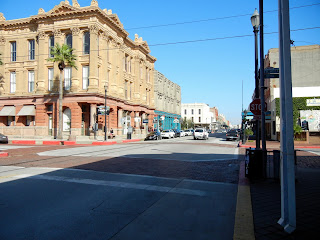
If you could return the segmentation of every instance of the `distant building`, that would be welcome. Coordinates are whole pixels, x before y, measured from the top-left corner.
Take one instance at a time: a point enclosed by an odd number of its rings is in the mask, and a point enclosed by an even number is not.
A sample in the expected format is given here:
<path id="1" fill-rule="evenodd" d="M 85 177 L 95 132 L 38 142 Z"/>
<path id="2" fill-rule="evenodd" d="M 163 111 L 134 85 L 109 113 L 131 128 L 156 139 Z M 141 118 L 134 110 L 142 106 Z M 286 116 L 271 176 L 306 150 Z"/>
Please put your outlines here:
<path id="1" fill-rule="evenodd" d="M 181 87 L 177 84 L 171 81 L 158 71 L 154 69 L 154 85 L 155 107 L 155 113 L 154 128 L 157 129 L 159 124 L 159 129 L 165 130 L 166 129 L 180 129 L 181 127 L 180 121 L 181 117 Z"/>
<path id="2" fill-rule="evenodd" d="M 213 114 L 212 130 L 214 130 L 219 129 L 220 125 L 218 121 L 219 114 L 218 109 L 217 107 L 212 107 L 211 109 L 210 107 L 210 112 L 214 113 Z"/>
<path id="3" fill-rule="evenodd" d="M 204 127 L 208 129 L 212 130 L 213 125 L 215 122 L 215 118 L 213 112 L 210 111 L 210 108 L 208 104 L 202 103 L 191 103 L 185 104 L 187 103 L 182 103 L 181 112 L 181 116 L 183 119 L 190 120 L 194 123 L 196 127 Z"/>
<path id="4" fill-rule="evenodd" d="M 320 45 L 311 45 L 307 46 L 291 47 L 292 82 L 292 94 L 293 98 L 302 97 L 312 98 L 312 99 L 320 97 Z M 267 88 L 265 92 L 265 97 L 268 108 L 266 119 L 266 133 L 268 138 L 275 140 L 279 139 L 280 125 L 280 118 L 276 114 L 276 99 L 280 98 L 279 78 L 272 78 L 270 79 L 265 79 L 265 85 Z M 279 48 L 273 48 L 268 51 L 265 60 L 265 67 L 279 68 Z M 314 121 L 319 121 L 319 127 L 320 125 L 320 114 L 318 119 L 314 119 Z"/>
<path id="5" fill-rule="evenodd" d="M 129 34 L 124 28 L 117 15 L 106 9 L 99 9 L 97 1 L 93 0 L 91 6 L 81 7 L 76 0 L 72 0 L 72 6 L 68 1 L 62 2 L 46 13 L 41 7 L 35 16 L 14 20 L 6 20 L 4 16 L 0 13 L 0 52 L 3 65 L 0 65 L 0 132 L 13 137 L 34 137 L 39 138 L 56 136 L 58 125 L 58 99 L 59 73 L 58 64 L 46 61 L 50 57 L 50 48 L 57 43 L 61 45 L 65 43 L 75 49 L 74 53 L 77 57 L 76 63 L 78 70 L 72 69 L 67 66 L 64 70 L 63 127 L 63 134 L 65 138 L 72 138 L 93 136 L 92 127 L 98 123 L 98 129 L 97 136 L 104 136 L 103 128 L 106 124 L 108 129 L 113 128 L 115 135 L 125 135 L 129 127 L 133 127 L 133 134 L 146 134 L 148 127 L 152 128 L 153 124 L 155 104 L 154 95 L 154 63 L 157 59 L 150 55 L 150 50 L 146 41 L 136 35 L 133 41 L 129 38 Z M 103 115 L 98 115 L 97 107 L 104 107 L 105 91 L 103 86 L 107 86 L 107 105 L 111 110 L 106 123 Z M 170 102 L 172 111 L 176 111 L 176 102 Z"/>

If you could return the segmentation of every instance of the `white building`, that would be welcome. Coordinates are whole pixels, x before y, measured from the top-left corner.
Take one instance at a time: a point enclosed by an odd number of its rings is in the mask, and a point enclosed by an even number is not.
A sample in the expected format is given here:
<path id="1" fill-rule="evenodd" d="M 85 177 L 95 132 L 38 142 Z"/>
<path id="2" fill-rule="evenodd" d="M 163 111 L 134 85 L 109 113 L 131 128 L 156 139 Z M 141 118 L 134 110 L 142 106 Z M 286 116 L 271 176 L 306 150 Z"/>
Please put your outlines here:
<path id="1" fill-rule="evenodd" d="M 213 112 L 210 111 L 210 108 L 208 104 L 202 103 L 187 103 L 189 104 L 182 103 L 181 108 L 181 115 L 182 119 L 185 119 L 190 120 L 194 123 L 196 127 L 205 127 L 211 130 L 212 128 L 213 123 L 216 122 L 215 116 L 214 116 Z"/>

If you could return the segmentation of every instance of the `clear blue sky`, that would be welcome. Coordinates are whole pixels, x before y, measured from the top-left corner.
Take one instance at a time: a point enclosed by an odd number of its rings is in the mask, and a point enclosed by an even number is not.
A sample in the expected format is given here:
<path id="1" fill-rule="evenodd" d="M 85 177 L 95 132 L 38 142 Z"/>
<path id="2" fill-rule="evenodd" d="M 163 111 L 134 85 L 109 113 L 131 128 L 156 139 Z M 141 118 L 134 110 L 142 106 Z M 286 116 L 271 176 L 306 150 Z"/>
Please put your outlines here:
<path id="1" fill-rule="evenodd" d="M 203 0 L 196 1 L 182 0 L 141 1 L 123 0 L 112 1 L 106 0 L 98 0 L 99 7 L 110 9 L 117 14 L 125 29 L 129 32 L 133 40 L 135 32 L 148 42 L 151 50 L 151 54 L 158 59 L 154 67 L 172 81 L 180 85 L 182 90 L 182 103 L 206 103 L 218 107 L 220 113 L 223 113 L 232 124 L 240 124 L 242 105 L 242 80 L 244 85 L 243 96 L 243 105 L 246 109 L 251 101 L 251 97 L 254 90 L 254 40 L 250 18 L 254 10 L 259 5 L 258 0 L 233 0 L 229 1 Z M 299 7 L 304 5 L 320 4 L 319 0 L 290 0 L 290 12 L 291 30 L 316 27 L 320 27 L 320 5 L 316 5 L 308 7 Z M 49 11 L 61 2 L 57 0 L 34 0 L 30 1 L 20 0 L 11 1 L 7 0 L 1 0 L 0 10 L 8 20 L 22 18 L 37 14 L 39 8 Z M 278 12 L 273 10 L 278 10 L 278 0 L 265 0 L 264 6 L 265 14 L 264 22 L 265 28 L 265 33 L 278 32 Z M 317 29 L 291 32 L 291 39 L 295 41 L 296 46 L 315 44 L 320 44 L 320 28 Z M 271 48 L 278 48 L 278 34 L 265 34 L 265 53 Z M 252 36 L 246 37 L 186 43 L 177 43 L 188 41 L 250 35 Z M 219 20 L 204 21 L 157 27 L 139 28 L 150 26 L 213 19 Z M 80 6 L 89 6 L 92 0 L 78 0 Z M 156 45 L 163 43 L 176 43 L 169 45 Z M 239 16 L 230 18 L 230 16 Z"/>

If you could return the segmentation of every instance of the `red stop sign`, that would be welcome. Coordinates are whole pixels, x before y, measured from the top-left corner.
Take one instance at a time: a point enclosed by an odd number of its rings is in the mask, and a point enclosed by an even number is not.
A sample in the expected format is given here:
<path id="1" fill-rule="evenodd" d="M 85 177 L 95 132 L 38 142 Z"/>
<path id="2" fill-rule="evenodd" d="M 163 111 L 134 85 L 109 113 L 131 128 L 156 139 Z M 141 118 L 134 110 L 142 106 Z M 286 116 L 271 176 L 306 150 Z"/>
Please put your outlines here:
<path id="1" fill-rule="evenodd" d="M 261 115 L 261 103 L 260 99 L 254 99 L 250 104 L 250 110 L 254 115 L 259 116 Z M 264 111 L 266 111 L 267 105 L 265 102 Z"/>

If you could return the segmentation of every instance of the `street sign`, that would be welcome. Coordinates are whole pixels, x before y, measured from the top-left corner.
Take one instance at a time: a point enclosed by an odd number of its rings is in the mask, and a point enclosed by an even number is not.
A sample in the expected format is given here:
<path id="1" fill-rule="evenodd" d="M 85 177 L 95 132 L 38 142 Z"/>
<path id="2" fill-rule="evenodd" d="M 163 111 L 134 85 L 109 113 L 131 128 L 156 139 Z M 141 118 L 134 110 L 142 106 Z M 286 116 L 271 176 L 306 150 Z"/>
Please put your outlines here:
<path id="1" fill-rule="evenodd" d="M 250 111 L 256 116 L 261 115 L 261 111 L 262 107 L 261 108 L 261 103 L 260 99 L 254 99 L 250 104 Z M 264 111 L 266 111 L 267 105 L 265 102 L 264 107 Z"/>
<path id="2" fill-rule="evenodd" d="M 100 115 L 104 115 L 105 114 L 105 106 L 98 106 L 97 111 L 99 116 Z M 110 109 L 110 107 L 108 106 L 106 107 L 107 109 L 107 115 L 109 115 Z"/>
<path id="3" fill-rule="evenodd" d="M 174 123 L 179 123 L 179 120 L 178 119 L 174 119 L 173 122 Z"/>
<path id="4" fill-rule="evenodd" d="M 265 68 L 264 71 L 264 78 L 279 78 L 279 68 Z"/>
<path id="5" fill-rule="evenodd" d="M 143 119 L 143 123 L 148 123 L 148 119 Z"/>

